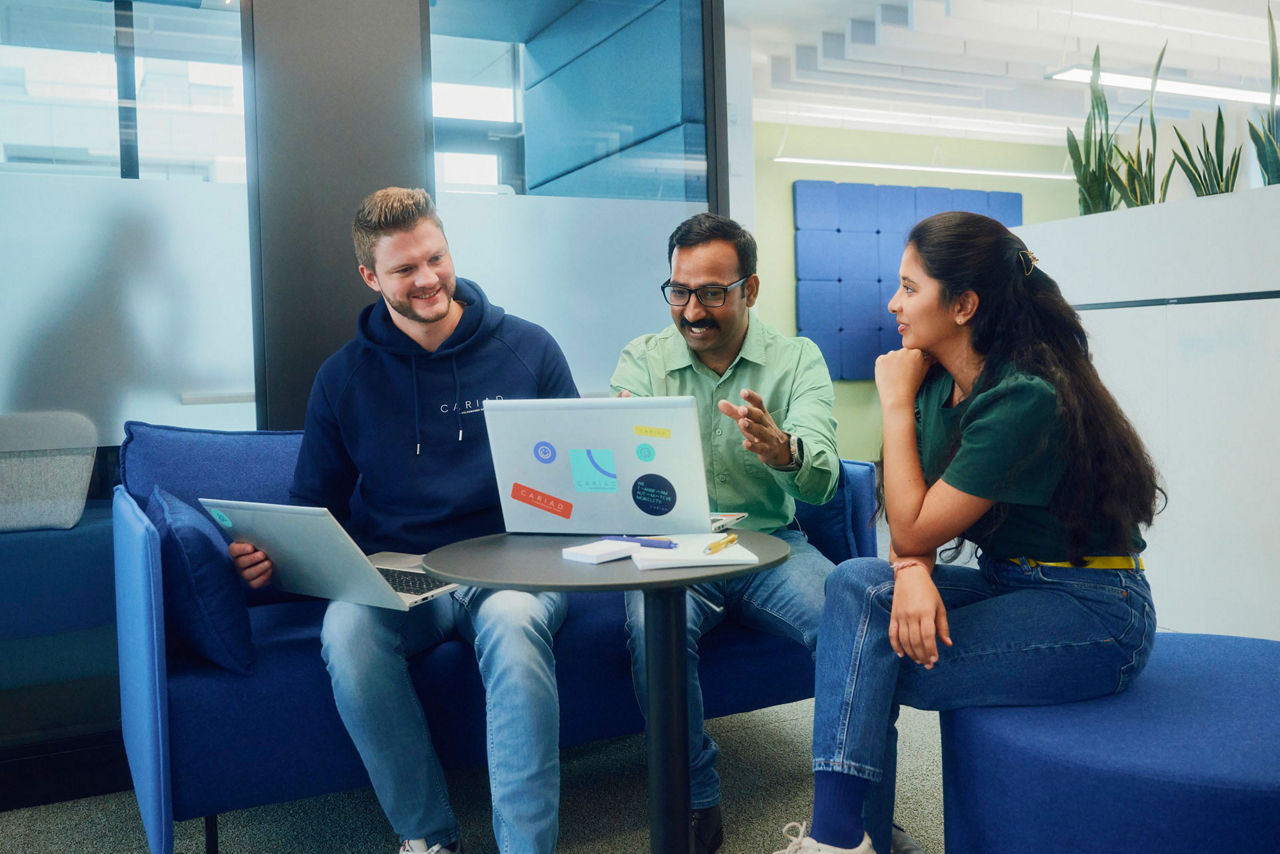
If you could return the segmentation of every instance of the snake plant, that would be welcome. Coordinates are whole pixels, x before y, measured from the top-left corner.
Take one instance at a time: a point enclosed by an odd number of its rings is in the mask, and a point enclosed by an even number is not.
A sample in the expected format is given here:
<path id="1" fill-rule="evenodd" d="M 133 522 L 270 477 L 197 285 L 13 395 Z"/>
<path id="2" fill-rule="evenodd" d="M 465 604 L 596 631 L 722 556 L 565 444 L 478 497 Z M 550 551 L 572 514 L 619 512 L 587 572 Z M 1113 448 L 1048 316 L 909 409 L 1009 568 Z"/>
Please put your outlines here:
<path id="1" fill-rule="evenodd" d="M 1278 61 L 1277 42 L 1274 19 L 1268 2 L 1267 14 L 1270 57 L 1270 94 L 1269 109 L 1265 114 L 1260 128 L 1249 121 L 1249 133 L 1254 145 L 1257 158 L 1266 185 L 1280 183 L 1280 146 L 1277 142 L 1280 137 L 1280 113 L 1276 109 L 1277 94 L 1280 89 L 1280 61 Z"/>
<path id="2" fill-rule="evenodd" d="M 1174 152 L 1175 161 L 1186 175 L 1197 196 L 1201 196 L 1231 192 L 1236 182 L 1242 146 L 1237 146 L 1228 163 L 1224 160 L 1225 148 L 1225 129 L 1222 109 L 1218 107 L 1214 145 L 1211 151 L 1206 128 L 1202 125 L 1203 145 L 1194 152 L 1177 128 L 1174 129 L 1183 152 Z"/>
<path id="3" fill-rule="evenodd" d="M 1159 55 L 1152 74 L 1150 95 L 1148 101 L 1151 138 L 1151 147 L 1144 152 L 1142 145 L 1143 121 L 1139 120 L 1136 145 L 1132 154 L 1116 146 L 1115 153 L 1123 169 L 1123 173 L 1113 165 L 1108 164 L 1108 178 L 1120 199 L 1128 208 L 1165 201 L 1169 182 L 1175 163 L 1171 161 L 1160 183 L 1157 195 L 1155 162 L 1157 147 L 1157 129 L 1154 111 L 1154 102 L 1157 82 L 1167 46 L 1167 41 Z"/>
<path id="4" fill-rule="evenodd" d="M 1067 145 L 1078 185 L 1079 210 L 1081 215 L 1113 210 L 1118 203 L 1108 172 L 1113 168 L 1114 134 L 1110 128 L 1107 103 L 1100 84 L 1100 50 L 1095 47 L 1090 84 L 1090 109 L 1083 129 L 1083 141 L 1079 141 L 1071 129 L 1067 128 Z"/>

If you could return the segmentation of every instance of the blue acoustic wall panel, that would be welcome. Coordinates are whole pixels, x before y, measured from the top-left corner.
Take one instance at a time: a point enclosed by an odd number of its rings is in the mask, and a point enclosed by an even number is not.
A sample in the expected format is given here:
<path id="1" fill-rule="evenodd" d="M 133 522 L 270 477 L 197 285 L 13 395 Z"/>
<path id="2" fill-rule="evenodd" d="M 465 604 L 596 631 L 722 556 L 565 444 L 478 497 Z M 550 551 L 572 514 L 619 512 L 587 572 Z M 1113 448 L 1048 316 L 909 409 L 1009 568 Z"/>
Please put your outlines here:
<path id="1" fill-rule="evenodd" d="M 840 235 L 834 231 L 812 230 L 797 230 L 796 235 L 796 275 L 799 280 L 822 280 L 833 281 L 839 279 Z"/>
<path id="2" fill-rule="evenodd" d="M 795 181 L 793 187 L 795 226 L 797 230 L 821 230 L 834 231 L 838 228 L 836 183 L 827 181 Z"/>
<path id="3" fill-rule="evenodd" d="M 965 211 L 989 216 L 988 193 L 983 191 L 969 190 L 954 190 L 953 195 L 953 210 Z"/>
<path id="4" fill-rule="evenodd" d="M 987 215 L 999 221 L 1007 227 L 1012 228 L 1022 225 L 1022 196 L 1017 193 L 992 191 L 988 193 L 988 210 Z"/>
<path id="5" fill-rule="evenodd" d="M 944 188 L 930 187 L 919 187 L 915 189 L 916 199 L 916 222 L 938 213 L 956 209 L 952 197 L 952 191 Z"/>
<path id="6" fill-rule="evenodd" d="M 878 205 L 876 187 L 868 184 L 842 184 L 835 185 L 838 216 L 837 227 L 842 231 L 865 232 L 874 233 L 876 229 Z"/>
<path id="7" fill-rule="evenodd" d="M 918 220 L 915 210 L 915 189 L 910 187 L 883 185 L 876 185 L 877 207 L 876 230 L 882 232 L 906 233 Z"/>
<path id="8" fill-rule="evenodd" d="M 900 261 L 907 233 L 919 220 L 948 210 L 964 210 L 991 216 L 1010 227 L 1022 224 L 1021 194 L 940 188 L 838 183 L 822 181 L 796 181 L 793 186 L 796 233 L 796 312 L 798 333 L 813 340 L 824 354 L 832 379 L 872 380 L 876 356 L 902 346 L 894 317 L 886 307 L 898 288 Z"/>
<path id="9" fill-rule="evenodd" d="M 832 308 L 841 305 L 841 283 L 834 281 L 804 280 L 797 286 L 797 326 L 804 328 L 808 333 L 825 332 L 837 333 L 841 328 L 841 312 Z"/>

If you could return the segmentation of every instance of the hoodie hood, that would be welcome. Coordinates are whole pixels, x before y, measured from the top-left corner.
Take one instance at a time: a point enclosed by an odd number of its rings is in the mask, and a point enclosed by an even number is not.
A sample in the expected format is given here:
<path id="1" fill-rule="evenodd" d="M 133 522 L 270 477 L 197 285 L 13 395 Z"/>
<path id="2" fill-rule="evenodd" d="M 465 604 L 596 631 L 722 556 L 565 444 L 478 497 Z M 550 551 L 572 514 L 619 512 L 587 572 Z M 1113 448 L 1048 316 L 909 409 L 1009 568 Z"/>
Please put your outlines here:
<path id="1" fill-rule="evenodd" d="M 501 307 L 493 305 L 475 282 L 458 277 L 452 298 L 463 305 L 463 313 L 456 329 L 435 352 L 428 352 L 395 325 L 385 300 L 380 297 L 362 311 L 358 320 L 356 341 L 367 347 L 398 355 L 420 358 L 448 358 L 462 352 L 479 340 L 483 340 L 497 328 L 505 314 Z"/>
<path id="2" fill-rule="evenodd" d="M 417 375 L 420 361 L 448 361 L 453 376 L 455 417 L 458 441 L 462 441 L 464 430 L 461 384 L 457 367 L 457 357 L 492 335 L 506 314 L 501 307 L 493 305 L 475 282 L 459 277 L 456 281 L 453 299 L 463 306 L 462 315 L 453 333 L 434 351 L 427 351 L 396 326 L 385 300 L 380 298 L 362 311 L 358 319 L 357 342 L 366 347 L 409 360 L 412 378 L 411 387 L 414 405 L 414 454 L 419 455 L 422 449 L 420 388 Z"/>

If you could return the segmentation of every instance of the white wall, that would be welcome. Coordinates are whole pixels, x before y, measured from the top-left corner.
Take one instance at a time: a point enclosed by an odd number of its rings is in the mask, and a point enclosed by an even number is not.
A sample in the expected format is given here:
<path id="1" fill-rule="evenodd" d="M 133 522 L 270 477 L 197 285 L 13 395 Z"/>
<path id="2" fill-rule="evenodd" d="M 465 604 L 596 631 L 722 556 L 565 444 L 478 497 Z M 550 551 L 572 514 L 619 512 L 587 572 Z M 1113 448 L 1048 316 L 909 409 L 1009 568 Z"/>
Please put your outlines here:
<path id="1" fill-rule="evenodd" d="M 1146 559 L 1161 626 L 1175 630 L 1280 638 L 1280 524 L 1276 482 L 1280 469 L 1280 439 L 1274 426 L 1280 411 L 1280 335 L 1280 298 L 1090 310 L 1081 312 L 1098 370 L 1147 443 L 1168 491 L 1168 505 L 1149 532 Z M 1073 305 L 1277 290 L 1276 271 L 1280 269 L 1280 186 L 1016 228 Z"/>

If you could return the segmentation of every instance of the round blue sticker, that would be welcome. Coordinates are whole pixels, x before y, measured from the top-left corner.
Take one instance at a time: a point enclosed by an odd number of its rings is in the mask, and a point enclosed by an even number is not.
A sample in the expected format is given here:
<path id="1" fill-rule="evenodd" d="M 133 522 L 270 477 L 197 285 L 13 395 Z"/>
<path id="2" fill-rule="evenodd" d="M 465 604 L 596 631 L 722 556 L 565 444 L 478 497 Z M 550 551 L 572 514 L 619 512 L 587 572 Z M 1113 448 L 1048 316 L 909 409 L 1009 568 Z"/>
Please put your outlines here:
<path id="1" fill-rule="evenodd" d="M 646 462 L 651 462 L 656 457 L 656 449 L 650 444 L 646 443 L 642 443 L 636 447 L 636 454 L 639 460 Z"/>
<path id="2" fill-rule="evenodd" d="M 540 462 L 546 464 L 553 462 L 556 458 L 556 451 L 553 445 L 545 441 L 540 441 L 534 445 L 534 457 Z"/>
<path id="3" fill-rule="evenodd" d="M 671 512 L 676 503 L 676 492 L 671 482 L 663 476 L 655 474 L 645 474 L 636 479 L 632 488 L 632 498 L 637 507 L 645 513 L 652 516 L 661 516 Z"/>
<path id="4" fill-rule="evenodd" d="M 210 508 L 210 514 L 219 524 L 226 528 L 232 528 L 233 524 L 230 518 L 225 513 L 218 509 L 214 508 Z"/>

